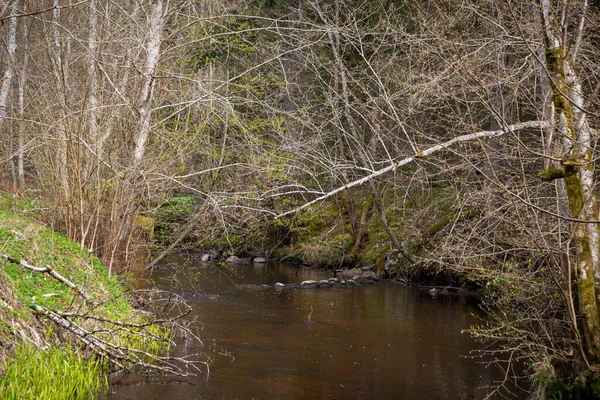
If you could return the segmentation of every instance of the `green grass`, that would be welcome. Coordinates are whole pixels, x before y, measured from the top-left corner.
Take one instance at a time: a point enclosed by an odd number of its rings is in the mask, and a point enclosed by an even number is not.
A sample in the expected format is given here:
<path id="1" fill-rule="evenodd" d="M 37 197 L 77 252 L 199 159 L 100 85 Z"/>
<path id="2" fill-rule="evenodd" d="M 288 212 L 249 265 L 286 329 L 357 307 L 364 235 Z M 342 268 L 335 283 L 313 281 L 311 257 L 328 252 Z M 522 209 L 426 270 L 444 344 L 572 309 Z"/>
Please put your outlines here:
<path id="1" fill-rule="evenodd" d="M 102 361 L 91 358 L 86 358 L 77 350 L 69 346 L 63 347 L 53 346 L 47 349 L 41 350 L 31 346 L 24 345 L 17 348 L 13 355 L 13 359 L 5 366 L 4 375 L 0 377 L 0 399 L 21 400 L 33 400 L 42 399 L 46 400 L 81 399 L 87 399 L 96 398 L 108 384 L 103 371 L 104 367 Z"/>
<path id="2" fill-rule="evenodd" d="M 20 208 L 15 205 L 16 200 L 0 196 L 0 253 L 4 253 L 17 259 L 22 259 L 37 267 L 49 266 L 74 283 L 88 289 L 95 300 L 101 300 L 119 295 L 123 291 L 115 276 L 108 278 L 105 268 L 97 258 L 60 234 L 30 219 L 28 206 L 31 202 L 23 201 Z M 36 304 L 49 309 L 60 309 L 66 307 L 71 303 L 74 292 L 46 274 L 34 273 L 14 264 L 2 261 L 2 273 L 14 289 L 13 295 L 25 306 Z M 110 302 L 110 313 L 118 314 L 132 309 L 125 298 Z"/>
<path id="3" fill-rule="evenodd" d="M 85 289 L 99 306 L 88 310 L 89 303 L 84 304 L 78 293 L 59 282 L 47 274 L 34 272 L 0 258 L 0 358 L 0 399 L 93 399 L 106 385 L 106 363 L 82 355 L 82 346 L 74 342 L 68 343 L 53 323 L 34 315 L 33 306 L 37 305 L 53 311 L 77 311 L 83 314 L 89 311 L 95 315 L 111 319 L 136 323 L 142 322 L 142 317 L 135 313 L 130 302 L 116 276 L 108 277 L 107 270 L 96 257 L 59 233 L 55 232 L 38 222 L 40 218 L 38 201 L 9 196 L 0 194 L 0 252 L 38 267 L 49 266 L 76 285 Z M 117 335 L 107 335 L 104 339 L 117 341 L 121 345 L 143 350 L 153 354 L 168 351 L 168 344 L 121 330 Z M 170 333 L 165 327 L 153 326 L 147 329 L 161 338 L 170 338 Z M 23 337 L 36 337 L 44 350 L 23 343 Z M 77 323 L 98 328 L 99 322 L 79 319 Z"/>

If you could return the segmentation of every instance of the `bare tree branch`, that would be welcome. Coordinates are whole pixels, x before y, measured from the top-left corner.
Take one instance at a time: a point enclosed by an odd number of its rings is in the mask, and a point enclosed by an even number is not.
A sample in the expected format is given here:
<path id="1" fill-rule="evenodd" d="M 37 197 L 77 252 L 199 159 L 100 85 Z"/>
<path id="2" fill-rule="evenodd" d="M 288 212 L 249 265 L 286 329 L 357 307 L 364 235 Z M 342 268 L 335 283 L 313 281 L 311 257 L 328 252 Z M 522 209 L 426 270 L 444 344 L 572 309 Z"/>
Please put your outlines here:
<path id="1" fill-rule="evenodd" d="M 546 128 L 549 124 L 544 121 L 531 121 L 511 125 L 503 129 L 495 131 L 482 131 L 471 134 L 459 136 L 448 141 L 431 147 L 412 156 L 407 157 L 389 166 L 364 177 L 337 188 L 299 207 L 276 216 L 275 220 L 298 212 L 309 207 L 318 202 L 322 201 L 348 189 L 354 187 L 359 186 L 387 173 L 391 172 L 420 158 L 428 156 L 436 152 L 447 148 L 457 143 L 470 141 L 487 137 L 497 137 L 513 131 L 532 128 Z"/>

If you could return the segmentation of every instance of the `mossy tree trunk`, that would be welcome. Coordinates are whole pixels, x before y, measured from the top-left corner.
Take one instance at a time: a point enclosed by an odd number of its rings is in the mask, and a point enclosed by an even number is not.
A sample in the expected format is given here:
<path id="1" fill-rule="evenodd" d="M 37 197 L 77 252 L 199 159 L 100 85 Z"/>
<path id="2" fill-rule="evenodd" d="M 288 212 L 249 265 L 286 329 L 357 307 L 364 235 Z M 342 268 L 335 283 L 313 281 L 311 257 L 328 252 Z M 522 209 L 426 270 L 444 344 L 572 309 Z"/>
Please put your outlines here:
<path id="1" fill-rule="evenodd" d="M 573 233 L 577 256 L 577 280 L 579 304 L 579 310 L 585 320 L 584 326 L 587 351 L 586 358 L 592 364 L 600 364 L 600 247 L 598 225 L 581 221 L 598 221 L 597 199 L 593 191 L 594 180 L 593 176 L 594 168 L 592 149 L 593 149 L 591 130 L 586 115 L 582 88 L 575 67 L 578 44 L 583 31 L 580 27 L 576 40 L 575 50 L 567 48 L 562 30 L 563 24 L 559 23 L 558 13 L 553 14 L 553 8 L 550 0 L 540 0 L 542 15 L 543 32 L 546 49 L 545 67 L 551 82 L 552 100 L 555 109 L 554 120 L 550 121 L 563 141 L 563 162 L 565 184 L 571 215 L 577 221 L 573 221 Z"/>

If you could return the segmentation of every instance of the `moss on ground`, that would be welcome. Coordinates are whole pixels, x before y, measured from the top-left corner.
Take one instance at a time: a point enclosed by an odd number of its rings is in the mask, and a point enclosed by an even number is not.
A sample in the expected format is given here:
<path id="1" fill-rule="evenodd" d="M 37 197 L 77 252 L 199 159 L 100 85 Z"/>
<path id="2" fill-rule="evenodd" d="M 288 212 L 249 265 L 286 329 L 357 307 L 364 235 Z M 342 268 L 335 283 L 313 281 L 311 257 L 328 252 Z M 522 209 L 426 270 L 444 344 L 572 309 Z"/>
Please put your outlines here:
<path id="1" fill-rule="evenodd" d="M 393 249 L 388 235 L 375 211 L 369 212 L 361 244 L 352 257 L 355 240 L 352 234 L 346 194 L 342 194 L 333 201 L 328 201 L 305 210 L 297 215 L 294 238 L 290 244 L 277 249 L 276 257 L 290 259 L 309 264 L 331 267 L 352 266 L 376 266 L 382 269 L 387 256 Z M 424 193 L 411 190 L 400 189 L 383 193 L 383 201 L 387 220 L 400 241 L 410 254 L 421 254 L 427 249 L 423 246 L 422 235 L 424 228 L 455 214 L 453 200 L 456 196 L 452 188 L 434 187 Z M 370 200 L 370 192 L 357 190 L 353 193 L 359 221 L 363 205 Z"/>

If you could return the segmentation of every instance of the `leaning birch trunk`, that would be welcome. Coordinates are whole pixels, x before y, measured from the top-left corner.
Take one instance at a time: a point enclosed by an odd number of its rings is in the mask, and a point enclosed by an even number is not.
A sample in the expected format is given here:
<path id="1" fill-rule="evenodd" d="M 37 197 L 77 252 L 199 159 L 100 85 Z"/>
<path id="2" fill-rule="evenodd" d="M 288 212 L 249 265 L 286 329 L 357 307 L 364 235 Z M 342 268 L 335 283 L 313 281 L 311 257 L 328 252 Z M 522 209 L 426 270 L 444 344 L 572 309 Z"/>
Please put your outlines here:
<path id="1" fill-rule="evenodd" d="M 597 200 L 593 191 L 594 180 L 593 175 L 594 164 L 592 150 L 593 146 L 591 132 L 585 112 L 582 88 L 565 43 L 561 39 L 562 35 L 554 30 L 559 26 L 552 21 L 550 0 L 541 0 L 543 30 L 546 47 L 546 68 L 551 80 L 552 97 L 554 105 L 556 130 L 563 139 L 563 162 L 565 185 L 572 217 L 588 221 L 598 221 Z M 600 363 L 600 316 L 598 306 L 600 299 L 600 237 L 597 224 L 593 223 L 575 222 L 573 228 L 577 254 L 577 281 L 580 313 L 585 317 L 585 333 L 589 362 Z"/>
<path id="2" fill-rule="evenodd" d="M 457 137 L 447 141 L 430 147 L 413 155 L 404 158 L 388 166 L 374 172 L 364 177 L 339 187 L 316 198 L 296 208 L 277 215 L 274 219 L 279 219 L 283 217 L 297 213 L 317 203 L 328 199 L 350 188 L 362 186 L 372 180 L 394 171 L 417 160 L 435 153 L 442 150 L 451 148 L 454 144 L 473 141 L 484 138 L 488 138 L 502 135 L 525 129 L 545 129 L 549 125 L 544 121 L 529 121 L 511 125 L 497 131 L 482 131 Z"/>

